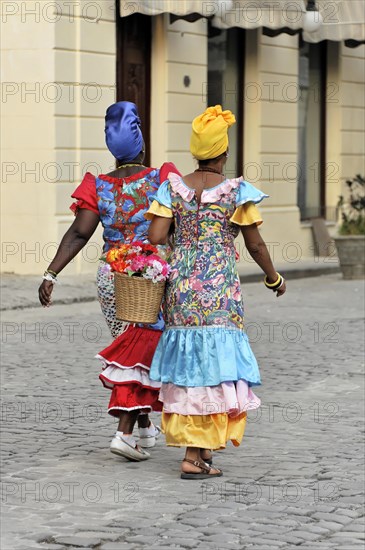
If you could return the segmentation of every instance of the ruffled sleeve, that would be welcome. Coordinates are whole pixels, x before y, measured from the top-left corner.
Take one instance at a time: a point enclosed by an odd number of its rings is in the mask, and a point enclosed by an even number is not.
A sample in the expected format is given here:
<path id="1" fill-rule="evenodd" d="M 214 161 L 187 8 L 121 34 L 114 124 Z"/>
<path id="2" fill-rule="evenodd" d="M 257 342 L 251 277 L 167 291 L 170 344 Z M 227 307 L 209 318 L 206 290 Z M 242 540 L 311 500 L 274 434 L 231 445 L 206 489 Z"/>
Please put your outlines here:
<path id="1" fill-rule="evenodd" d="M 230 219 L 231 222 L 241 226 L 254 225 L 252 224 L 261 225 L 263 222 L 261 215 L 256 205 L 262 201 L 263 199 L 268 197 L 268 195 L 242 179 L 239 186 L 236 199 L 236 209 L 233 215 Z"/>
<path id="2" fill-rule="evenodd" d="M 180 176 L 182 175 L 174 164 L 170 162 L 166 162 L 161 166 L 160 171 L 160 182 L 161 184 L 166 180 L 168 179 L 168 174 L 170 173 L 174 173 Z"/>
<path id="3" fill-rule="evenodd" d="M 70 209 L 74 212 L 75 216 L 80 209 L 86 209 L 91 211 L 98 215 L 99 213 L 96 190 L 96 182 L 95 178 L 91 173 L 87 172 L 84 177 L 80 185 L 79 185 L 71 196 L 73 198 L 77 200 L 71 204 Z"/>
<path id="4" fill-rule="evenodd" d="M 236 207 L 249 202 L 256 204 L 260 203 L 264 198 L 268 198 L 269 196 L 249 183 L 241 179 L 236 200 Z"/>
<path id="5" fill-rule="evenodd" d="M 155 215 L 166 218 L 173 218 L 171 198 L 169 187 L 169 181 L 167 180 L 162 183 L 158 189 L 156 194 L 152 198 L 153 201 L 148 211 L 144 215 L 147 220 L 152 220 Z"/>
<path id="6" fill-rule="evenodd" d="M 261 215 L 258 209 L 253 202 L 248 202 L 237 207 L 233 215 L 230 219 L 231 222 L 241 226 L 244 226 L 256 224 L 257 226 L 262 224 L 263 222 Z"/>

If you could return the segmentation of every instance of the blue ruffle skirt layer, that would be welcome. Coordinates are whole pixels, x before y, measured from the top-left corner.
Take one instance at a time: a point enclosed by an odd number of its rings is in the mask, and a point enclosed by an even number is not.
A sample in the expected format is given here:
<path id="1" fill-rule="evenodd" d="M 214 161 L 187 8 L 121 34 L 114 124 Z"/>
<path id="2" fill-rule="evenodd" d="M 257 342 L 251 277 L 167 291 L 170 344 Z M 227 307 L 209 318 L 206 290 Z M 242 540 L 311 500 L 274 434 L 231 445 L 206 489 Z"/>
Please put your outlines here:
<path id="1" fill-rule="evenodd" d="M 151 365 L 150 376 L 152 380 L 188 387 L 217 386 L 223 382 L 245 380 L 249 386 L 259 385 L 261 381 L 257 361 L 251 349 L 247 336 L 244 331 L 232 328 L 210 326 L 199 327 L 169 328 L 162 334 Z"/>

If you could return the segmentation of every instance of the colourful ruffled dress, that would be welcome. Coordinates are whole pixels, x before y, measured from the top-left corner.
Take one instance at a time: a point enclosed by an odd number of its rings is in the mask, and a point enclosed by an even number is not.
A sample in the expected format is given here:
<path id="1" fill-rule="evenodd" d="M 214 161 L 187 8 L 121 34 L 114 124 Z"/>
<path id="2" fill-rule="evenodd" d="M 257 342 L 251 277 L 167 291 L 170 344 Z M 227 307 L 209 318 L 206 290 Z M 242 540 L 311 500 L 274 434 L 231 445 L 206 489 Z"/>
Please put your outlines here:
<path id="1" fill-rule="evenodd" d="M 114 291 L 114 277 L 108 264 L 101 262 L 98 269 L 97 278 L 98 295 L 102 311 L 114 339 L 111 345 L 95 356 L 103 362 L 103 370 L 99 377 L 105 387 L 112 390 L 108 411 L 112 416 L 119 416 L 120 411 L 128 411 L 140 409 L 144 412 L 161 411 L 162 407 L 158 397 L 161 384 L 149 378 L 150 365 L 164 326 L 162 315 L 156 325 L 146 326 L 138 326 L 120 321 L 116 317 L 116 309 Z M 104 252 L 123 243 L 129 243 L 133 241 L 147 241 L 149 223 L 144 216 L 154 195 L 171 170 L 177 170 L 173 164 L 167 162 L 159 169 L 149 168 L 127 178 L 118 178 L 102 175 L 95 178 L 88 172 L 72 196 L 76 201 L 71 207 L 75 214 L 79 208 L 85 208 L 99 215 L 103 228 Z"/>
<path id="2" fill-rule="evenodd" d="M 244 433 L 247 411 L 260 406 L 260 401 L 250 388 L 260 384 L 259 369 L 244 329 L 243 305 L 239 278 L 236 266 L 236 252 L 234 242 L 242 225 L 262 224 L 261 215 L 255 205 L 268 196 L 241 178 L 226 180 L 213 188 L 204 190 L 199 204 L 194 190 L 186 185 L 180 176 L 170 173 L 158 191 L 146 217 L 150 220 L 154 215 L 173 218 L 175 223 L 175 242 L 171 260 L 171 273 L 167 286 L 164 308 L 166 329 L 161 337 L 152 362 L 150 379 L 162 383 L 160 399 L 163 403 L 162 426 L 168 445 L 217 449 L 224 448 L 230 439 L 236 446 L 240 444 Z"/>

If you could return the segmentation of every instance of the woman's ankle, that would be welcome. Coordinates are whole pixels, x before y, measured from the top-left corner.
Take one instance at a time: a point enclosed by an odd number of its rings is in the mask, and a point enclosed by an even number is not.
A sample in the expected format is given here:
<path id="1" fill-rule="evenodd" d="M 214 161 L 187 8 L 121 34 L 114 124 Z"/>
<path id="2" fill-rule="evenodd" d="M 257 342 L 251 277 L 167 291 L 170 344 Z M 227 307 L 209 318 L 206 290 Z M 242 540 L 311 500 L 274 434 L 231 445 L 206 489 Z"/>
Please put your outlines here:
<path id="1" fill-rule="evenodd" d="M 201 459 L 200 454 L 200 450 L 199 448 L 191 447 L 187 447 L 186 450 L 184 459 L 185 459 L 196 461 L 200 461 Z"/>
<path id="2" fill-rule="evenodd" d="M 138 428 L 149 428 L 152 424 L 148 414 L 139 414 L 137 421 L 138 424 Z"/>
<path id="3" fill-rule="evenodd" d="M 119 417 L 119 421 L 117 430 L 121 432 L 128 433 L 132 433 L 133 431 L 134 426 L 137 419 L 138 411 L 122 411 Z"/>
<path id="4" fill-rule="evenodd" d="M 203 457 L 207 458 L 211 458 L 212 454 L 212 453 L 211 449 L 200 448 L 200 454 L 203 459 Z"/>

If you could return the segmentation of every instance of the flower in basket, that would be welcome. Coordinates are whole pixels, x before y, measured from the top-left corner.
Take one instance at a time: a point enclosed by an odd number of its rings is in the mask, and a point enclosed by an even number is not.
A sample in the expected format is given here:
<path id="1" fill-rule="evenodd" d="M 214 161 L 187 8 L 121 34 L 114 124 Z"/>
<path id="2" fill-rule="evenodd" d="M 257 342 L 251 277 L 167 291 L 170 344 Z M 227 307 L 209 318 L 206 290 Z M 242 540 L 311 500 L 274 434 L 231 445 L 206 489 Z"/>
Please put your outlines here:
<path id="1" fill-rule="evenodd" d="M 166 260 L 165 260 L 158 255 L 158 250 L 155 246 L 137 241 L 129 244 L 123 244 L 118 248 L 110 249 L 103 258 L 110 266 L 112 271 L 122 273 L 131 276 L 135 276 L 142 277 L 155 283 L 167 280 L 170 271 L 170 267 Z"/>

